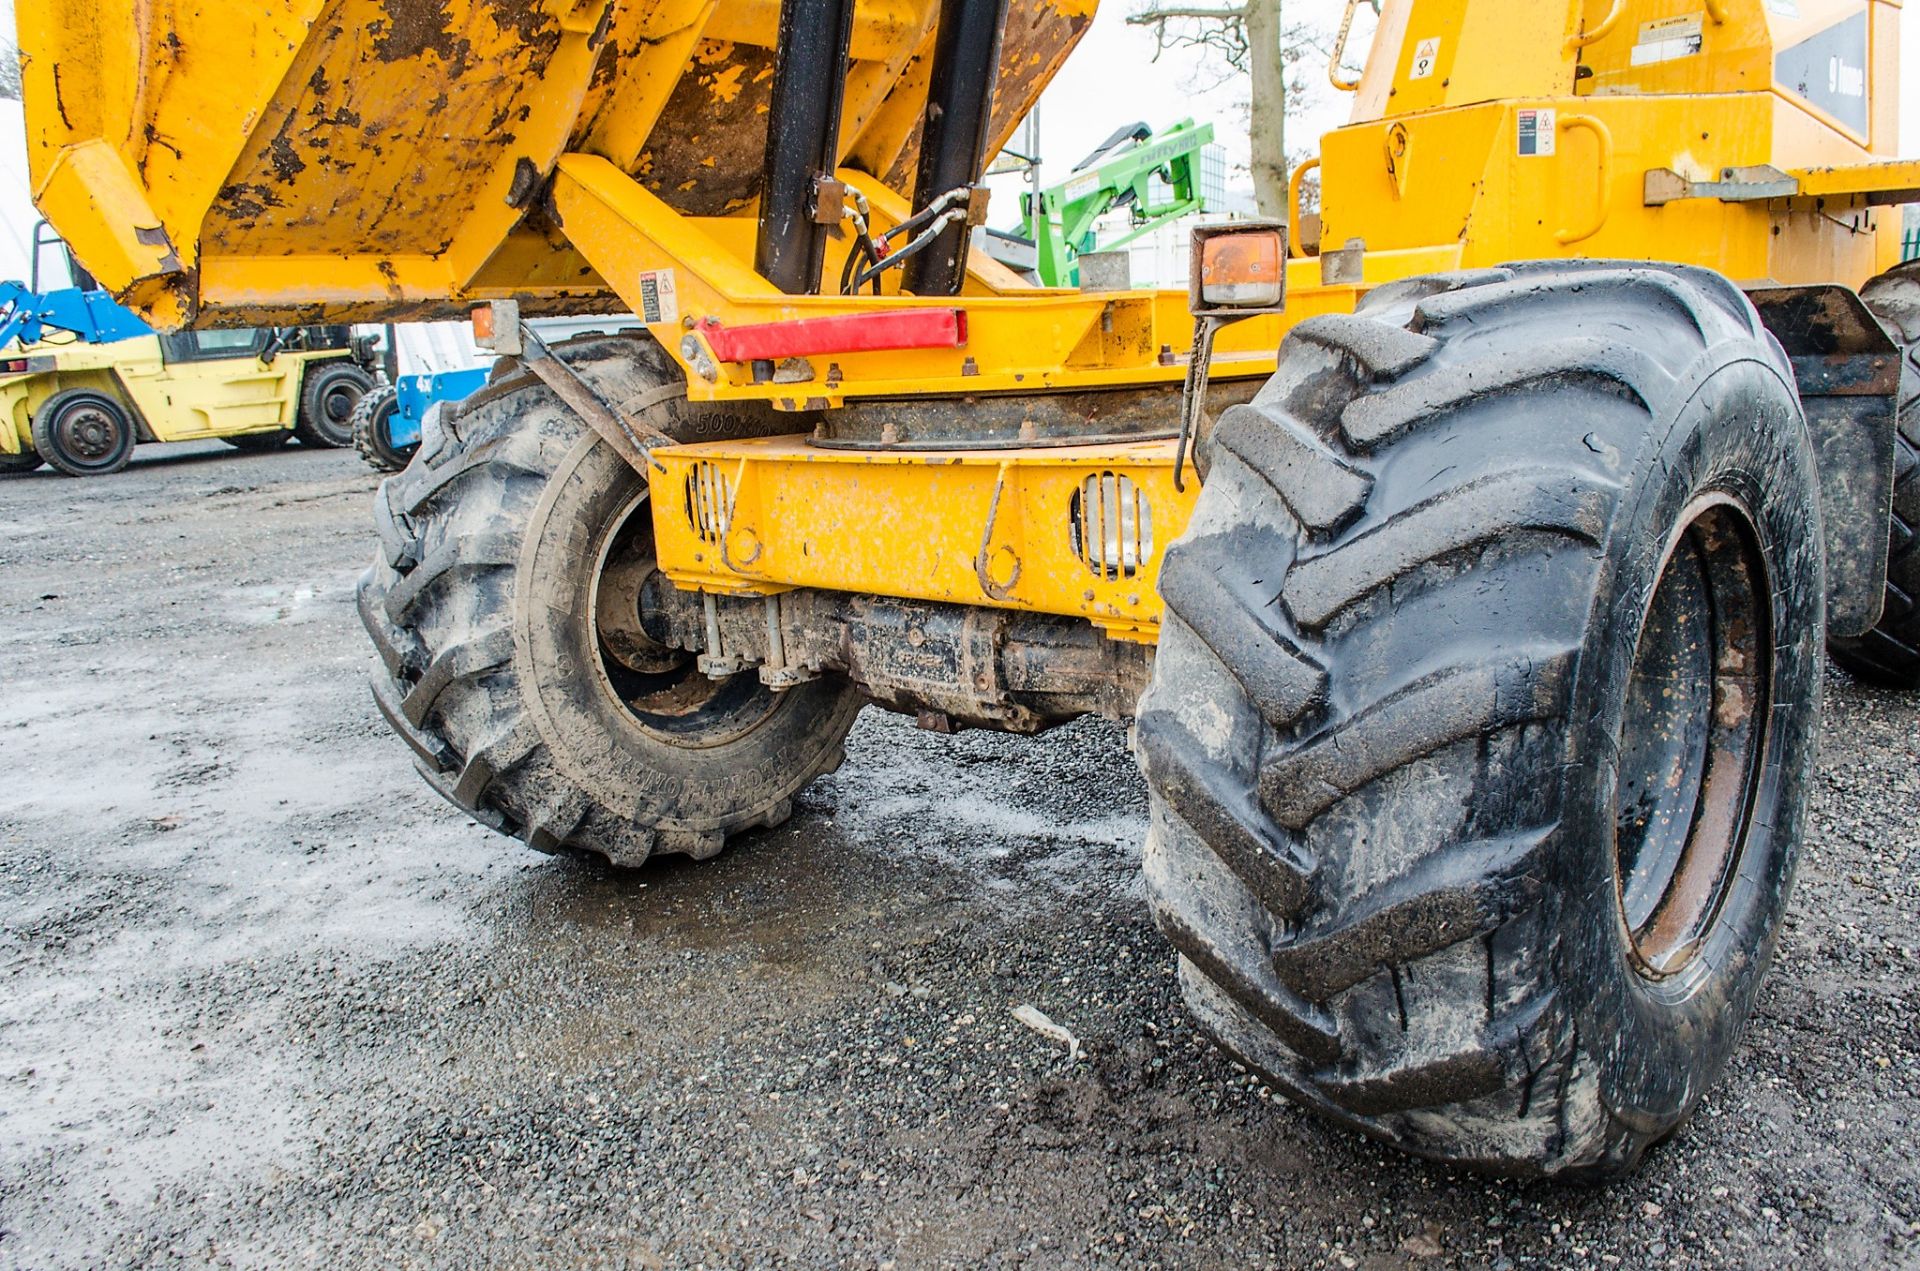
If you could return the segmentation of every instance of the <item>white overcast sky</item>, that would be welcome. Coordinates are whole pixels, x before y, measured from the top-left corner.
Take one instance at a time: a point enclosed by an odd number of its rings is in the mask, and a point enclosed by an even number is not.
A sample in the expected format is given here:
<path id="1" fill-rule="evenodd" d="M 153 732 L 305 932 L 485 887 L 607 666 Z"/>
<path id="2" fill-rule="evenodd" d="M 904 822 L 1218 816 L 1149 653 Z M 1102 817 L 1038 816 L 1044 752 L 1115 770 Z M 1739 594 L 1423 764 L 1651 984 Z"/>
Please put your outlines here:
<path id="1" fill-rule="evenodd" d="M 1050 185 L 1065 180 L 1069 169 L 1117 127 L 1139 121 L 1159 130 L 1185 117 L 1212 122 L 1231 162 L 1242 167 L 1231 183 L 1244 185 L 1247 152 L 1244 80 L 1221 81 L 1217 69 L 1190 50 L 1171 49 L 1155 63 L 1153 38 L 1147 29 L 1127 26 L 1126 17 L 1143 6 L 1144 0 L 1106 0 L 1087 36 L 1047 92 L 1041 108 L 1043 176 Z M 25 277 L 24 243 L 35 215 L 28 201 L 22 129 L 17 105 L 0 112 L 0 278 Z M 1902 104 L 1901 154 L 1920 158 L 1920 4 L 1907 6 L 1903 34 L 1903 62 L 1908 89 Z M 1328 89 L 1319 89 L 1302 118 L 1290 121 L 1290 151 L 1317 151 L 1317 134 L 1343 122 L 1346 100 Z M 1289 0 L 1289 21 L 1316 21 L 1330 28 L 1343 6 L 1339 0 Z M 1018 217 L 1011 191 L 996 198 L 993 223 L 1008 224 Z M 11 40 L 15 0 L 0 0 L 0 32 Z M 1304 78 L 1313 85 L 1325 84 L 1324 66 L 1315 54 Z"/>

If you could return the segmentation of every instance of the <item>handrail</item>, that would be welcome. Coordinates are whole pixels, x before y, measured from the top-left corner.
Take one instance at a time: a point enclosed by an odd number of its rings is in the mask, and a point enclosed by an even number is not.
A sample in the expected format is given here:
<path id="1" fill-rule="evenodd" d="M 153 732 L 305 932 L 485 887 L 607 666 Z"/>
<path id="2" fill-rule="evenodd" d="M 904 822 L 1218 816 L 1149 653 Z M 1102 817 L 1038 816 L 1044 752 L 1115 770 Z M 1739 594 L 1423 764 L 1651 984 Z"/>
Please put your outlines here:
<path id="1" fill-rule="evenodd" d="M 1289 180 L 1288 201 L 1289 230 L 1288 241 L 1289 255 L 1296 259 L 1306 259 L 1308 255 L 1303 248 L 1299 229 L 1301 221 L 1300 201 L 1304 178 L 1321 167 L 1321 158 L 1315 157 L 1303 161 L 1295 166 Z"/>
<path id="2" fill-rule="evenodd" d="M 1360 4 L 1367 0 L 1348 0 L 1329 65 L 1329 81 L 1336 90 L 1353 93 L 1359 89 L 1365 72 L 1351 80 L 1343 79 L 1339 70 L 1344 59 L 1355 15 Z"/>
<path id="3" fill-rule="evenodd" d="M 1598 25 L 1582 33 L 1570 35 L 1567 41 L 1567 48 L 1569 52 L 1587 47 L 1605 38 L 1617 27 L 1627 10 L 1627 0 L 1614 0 L 1610 10 Z"/>
<path id="4" fill-rule="evenodd" d="M 1603 121 L 1591 115 L 1568 115 L 1560 118 L 1559 130 L 1568 131 L 1585 128 L 1593 133 L 1599 145 L 1598 207 L 1596 216 L 1589 227 L 1578 232 L 1563 228 L 1556 233 L 1556 241 L 1564 247 L 1584 241 L 1596 235 L 1606 224 L 1610 211 L 1610 194 L 1614 147 L 1612 134 Z"/>
<path id="5" fill-rule="evenodd" d="M 1704 0 L 1706 11 L 1716 24 L 1723 25 L 1728 21 L 1728 15 L 1726 4 L 1726 0 Z"/>

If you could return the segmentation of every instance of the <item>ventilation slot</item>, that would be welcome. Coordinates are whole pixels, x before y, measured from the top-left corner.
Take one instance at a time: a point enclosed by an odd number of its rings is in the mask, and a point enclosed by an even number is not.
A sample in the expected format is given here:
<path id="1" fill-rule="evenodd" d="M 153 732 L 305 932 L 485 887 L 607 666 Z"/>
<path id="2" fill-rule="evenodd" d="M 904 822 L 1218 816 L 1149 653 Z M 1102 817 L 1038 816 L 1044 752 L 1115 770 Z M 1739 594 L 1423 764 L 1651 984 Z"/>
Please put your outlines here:
<path id="1" fill-rule="evenodd" d="M 1069 533 L 1073 550 L 1095 575 L 1109 582 L 1134 577 L 1153 553 L 1151 515 L 1146 497 L 1129 477 L 1108 472 L 1088 477 L 1071 499 Z"/>
<path id="2" fill-rule="evenodd" d="M 686 479 L 686 514 L 690 526 L 702 541 L 716 545 L 725 537 L 730 527 L 732 508 L 732 493 L 729 479 L 716 463 L 701 461 L 693 465 Z"/>

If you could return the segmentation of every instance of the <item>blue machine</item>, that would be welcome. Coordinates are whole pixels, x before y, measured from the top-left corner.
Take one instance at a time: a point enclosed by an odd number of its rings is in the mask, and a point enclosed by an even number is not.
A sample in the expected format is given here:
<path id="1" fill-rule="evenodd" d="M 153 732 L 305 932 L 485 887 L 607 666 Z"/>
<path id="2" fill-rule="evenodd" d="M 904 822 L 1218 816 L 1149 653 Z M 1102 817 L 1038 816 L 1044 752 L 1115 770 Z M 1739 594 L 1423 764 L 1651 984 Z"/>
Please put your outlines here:
<path id="1" fill-rule="evenodd" d="M 70 332 L 85 342 L 103 344 L 153 334 L 152 329 L 136 315 L 118 304 L 107 291 L 68 287 L 41 293 L 23 282 L 0 282 L 0 348 L 17 339 L 23 345 L 40 342 L 48 328 Z"/>
<path id="2" fill-rule="evenodd" d="M 428 409 L 437 402 L 460 400 L 476 391 L 486 383 L 490 368 L 480 367 L 431 375 L 400 376 L 395 385 L 396 406 L 387 429 L 388 442 L 396 450 L 413 448 L 420 443 L 422 422 Z"/>
<path id="3" fill-rule="evenodd" d="M 43 219 L 35 224 L 32 237 L 31 282 L 0 281 L 0 349 L 17 339 L 23 346 L 40 342 L 48 329 L 67 331 L 87 343 L 102 344 L 154 334 L 153 329 L 134 313 L 118 304 L 108 292 L 92 285 L 92 279 L 79 270 L 67 255 L 69 273 L 81 284 L 42 291 L 40 284 L 41 252 L 51 247 L 65 254 L 65 246 Z"/>
<path id="4" fill-rule="evenodd" d="M 400 375 L 391 386 L 383 386 L 364 396 L 356 410 L 354 422 L 355 445 L 367 463 L 378 472 L 397 472 L 408 466 L 421 443 L 424 419 L 433 404 L 462 399 L 485 385 L 490 370 L 485 366 L 435 374 Z"/>

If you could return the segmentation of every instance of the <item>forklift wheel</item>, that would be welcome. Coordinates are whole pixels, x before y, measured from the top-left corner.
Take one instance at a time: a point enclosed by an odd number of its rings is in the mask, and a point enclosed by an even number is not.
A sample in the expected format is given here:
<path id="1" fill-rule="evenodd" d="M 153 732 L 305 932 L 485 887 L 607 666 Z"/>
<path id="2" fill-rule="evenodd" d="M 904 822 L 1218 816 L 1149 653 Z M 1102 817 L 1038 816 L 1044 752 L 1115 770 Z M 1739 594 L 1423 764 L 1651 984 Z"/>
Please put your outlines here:
<path id="1" fill-rule="evenodd" d="M 419 448 L 418 442 L 405 446 L 394 446 L 390 429 L 398 408 L 396 391 L 392 386 L 382 385 L 361 398 L 355 409 L 352 422 L 354 444 L 364 461 L 377 472 L 390 473 L 403 471 Z"/>
<path id="2" fill-rule="evenodd" d="M 375 387 L 373 377 L 354 363 L 342 359 L 311 363 L 306 367 L 294 435 L 307 447 L 336 448 L 353 444 L 353 413 L 361 398 Z"/>
<path id="3" fill-rule="evenodd" d="M 55 394 L 44 403 L 32 422 L 33 443 L 38 454 L 54 467 L 70 476 L 89 476 L 113 474 L 126 466 L 135 443 L 134 428 L 125 408 L 111 398 L 92 390 L 70 389 Z"/>
<path id="4" fill-rule="evenodd" d="M 1308 319 L 1287 336 L 1276 375 L 1254 401 L 1223 416 L 1191 527 L 1162 568 L 1168 618 L 1136 731 L 1153 805 L 1144 868 L 1157 923 L 1180 952 L 1184 994 L 1202 1025 L 1276 1087 L 1323 1115 L 1418 1154 L 1506 1174 L 1613 1177 L 1683 1123 L 1732 1054 L 1773 951 L 1797 859 L 1819 718 L 1825 593 L 1816 468 L 1789 367 L 1739 290 L 1707 270 L 1594 262 L 1554 262 L 1409 281 L 1376 289 L 1353 314 Z"/>
<path id="5" fill-rule="evenodd" d="M 1920 260 L 1903 264 L 1868 283 L 1861 291 L 1862 299 L 1887 328 L 1903 352 L 1903 376 L 1900 389 L 1895 440 L 1895 475 L 1885 609 L 1878 625 L 1864 636 L 1830 641 L 1833 659 L 1857 678 L 1879 686 L 1905 690 L 1920 689 Z"/>
<path id="6" fill-rule="evenodd" d="M 775 691 L 750 668 L 715 677 L 702 671 L 693 653 L 657 643 L 646 630 L 645 599 L 654 570 L 648 483 L 530 372 L 518 365 L 471 397 L 443 406 L 451 425 L 427 442 L 406 471 L 383 482 L 374 502 L 381 547 L 359 587 L 360 614 L 382 658 L 374 673 L 375 703 L 416 754 L 429 784 L 478 821 L 544 850 L 598 853 L 617 865 L 637 865 L 656 852 L 710 857 L 737 831 L 784 822 L 800 789 L 841 763 L 843 742 L 864 699 L 846 679 L 830 675 Z M 553 349 L 607 399 L 627 402 L 683 380 L 678 367 L 651 339 L 583 336 Z M 766 436 L 792 426 L 761 407 L 691 405 L 681 396 L 648 406 L 647 421 L 672 436 Z"/>
<path id="7" fill-rule="evenodd" d="M 38 453 L 29 450 L 17 455 L 0 455 L 0 475 L 18 474 L 34 471 L 45 463 Z"/>

